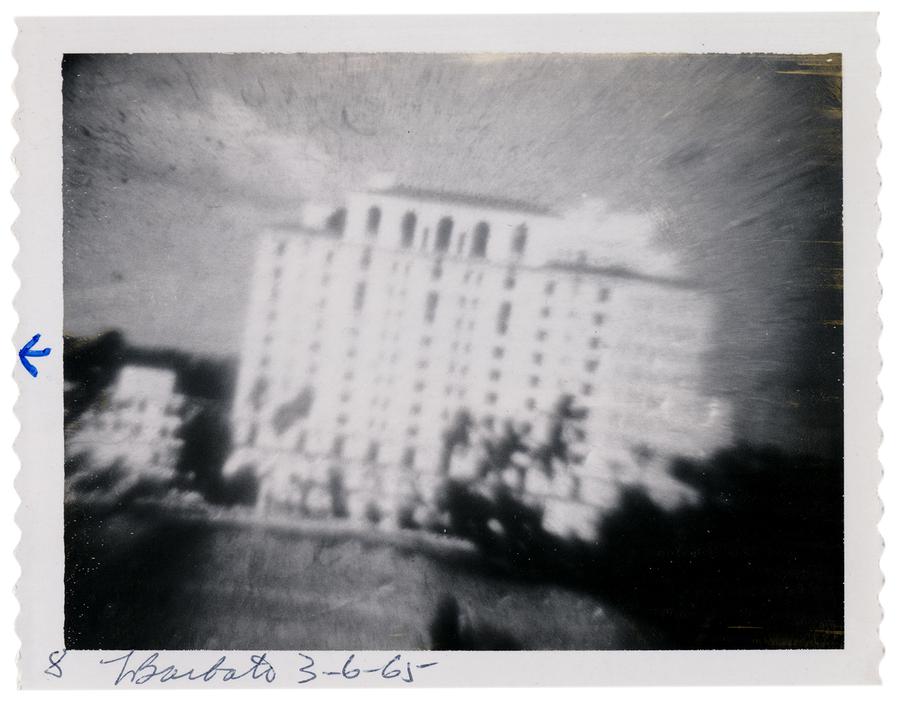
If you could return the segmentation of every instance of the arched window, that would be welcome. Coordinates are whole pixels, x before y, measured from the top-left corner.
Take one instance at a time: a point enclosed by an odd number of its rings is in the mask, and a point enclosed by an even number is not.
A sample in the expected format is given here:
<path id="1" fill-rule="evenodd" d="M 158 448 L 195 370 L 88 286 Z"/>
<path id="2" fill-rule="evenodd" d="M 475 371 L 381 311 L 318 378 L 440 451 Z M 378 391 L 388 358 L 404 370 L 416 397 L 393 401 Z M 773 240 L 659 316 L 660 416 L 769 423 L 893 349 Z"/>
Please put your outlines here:
<path id="1" fill-rule="evenodd" d="M 527 242 L 528 232 L 527 226 L 524 224 L 520 224 L 515 231 L 512 242 L 512 250 L 514 254 L 519 255 L 524 254 Z"/>
<path id="2" fill-rule="evenodd" d="M 325 225 L 327 231 L 341 235 L 343 234 L 346 222 L 347 211 L 346 208 L 339 208 L 327 217 Z"/>
<path id="3" fill-rule="evenodd" d="M 381 210 L 378 206 L 373 206 L 368 210 L 367 221 L 367 233 L 371 235 L 377 234 L 380 225 L 381 217 Z"/>
<path id="4" fill-rule="evenodd" d="M 411 248 L 414 241 L 417 219 L 416 214 L 409 210 L 403 217 L 401 225 L 401 233 L 402 237 L 401 244 L 403 248 Z"/>
<path id="5" fill-rule="evenodd" d="M 489 238 L 489 227 L 487 223 L 483 222 L 479 222 L 476 227 L 470 255 L 473 257 L 485 257 Z"/>
<path id="6" fill-rule="evenodd" d="M 445 252 L 449 249 L 450 245 L 453 228 L 453 220 L 449 217 L 444 217 L 439 221 L 436 236 L 435 250 L 439 252 Z"/>

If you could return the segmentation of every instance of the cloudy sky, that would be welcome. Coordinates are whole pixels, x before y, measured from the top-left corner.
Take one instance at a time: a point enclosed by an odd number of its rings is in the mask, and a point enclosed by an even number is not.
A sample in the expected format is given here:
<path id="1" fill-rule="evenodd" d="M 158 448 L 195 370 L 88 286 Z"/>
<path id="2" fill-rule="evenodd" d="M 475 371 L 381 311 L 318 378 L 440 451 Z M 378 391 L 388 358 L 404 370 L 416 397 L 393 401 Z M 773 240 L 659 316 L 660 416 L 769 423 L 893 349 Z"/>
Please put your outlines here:
<path id="1" fill-rule="evenodd" d="M 237 354 L 255 234 L 268 222 L 296 219 L 304 200 L 335 201 L 377 173 L 389 172 L 410 185 L 528 199 L 562 210 L 588 196 L 604 198 L 614 208 L 657 215 L 660 243 L 721 303 L 715 346 L 708 365 L 709 388 L 736 403 L 739 435 L 822 452 L 840 423 L 841 309 L 840 57 L 525 55 L 107 55 L 66 57 L 63 68 L 65 326 L 68 334 L 87 335 L 118 327 L 134 342 L 219 354 Z"/>

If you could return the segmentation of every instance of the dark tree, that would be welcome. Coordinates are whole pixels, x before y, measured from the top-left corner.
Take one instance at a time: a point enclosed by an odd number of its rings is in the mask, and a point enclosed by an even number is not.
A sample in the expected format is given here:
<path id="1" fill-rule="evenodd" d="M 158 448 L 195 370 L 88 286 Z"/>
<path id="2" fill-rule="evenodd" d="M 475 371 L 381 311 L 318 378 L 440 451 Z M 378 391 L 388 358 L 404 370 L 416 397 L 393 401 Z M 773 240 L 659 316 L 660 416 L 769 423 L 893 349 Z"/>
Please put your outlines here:
<path id="1" fill-rule="evenodd" d="M 193 410 L 188 412 L 186 420 L 181 427 L 179 435 L 183 444 L 177 468 L 184 477 L 192 479 L 200 491 L 211 500 L 216 501 L 221 498 L 225 484 L 222 474 L 223 466 L 231 449 L 231 430 L 227 415 L 222 407 L 214 404 L 196 405 Z"/>
<path id="2" fill-rule="evenodd" d="M 521 457 L 531 452 L 524 439 L 528 429 L 518 428 L 512 420 L 508 419 L 503 422 L 502 430 L 499 435 L 485 437 L 483 441 L 483 453 L 478 465 L 478 478 L 483 479 L 492 477 L 498 481 L 503 482 L 503 473 L 509 469 L 515 470 L 518 476 L 518 485 L 516 490 L 520 493 L 524 491 L 525 476 L 529 464 L 522 462 Z"/>
<path id="3" fill-rule="evenodd" d="M 551 421 L 548 427 L 546 439 L 534 449 L 533 456 L 535 461 L 548 477 L 552 478 L 555 474 L 557 465 L 567 466 L 575 460 L 568 439 L 576 423 L 586 418 L 587 412 L 586 408 L 576 407 L 573 395 L 563 395 L 557 402 L 552 413 Z"/>
<path id="4" fill-rule="evenodd" d="M 102 391 L 112 383 L 126 359 L 126 344 L 124 336 L 118 331 L 110 331 L 98 337 L 86 339 L 64 337 L 63 355 L 64 359 L 64 374 L 68 387 L 64 394 L 65 422 L 70 422 L 78 418 L 98 397 Z"/>
<path id="5" fill-rule="evenodd" d="M 442 476 L 446 477 L 449 473 L 455 451 L 459 448 L 467 448 L 471 442 L 471 433 L 474 423 L 471 414 L 465 409 L 460 409 L 456 413 L 451 424 L 443 433 L 439 471 Z"/>

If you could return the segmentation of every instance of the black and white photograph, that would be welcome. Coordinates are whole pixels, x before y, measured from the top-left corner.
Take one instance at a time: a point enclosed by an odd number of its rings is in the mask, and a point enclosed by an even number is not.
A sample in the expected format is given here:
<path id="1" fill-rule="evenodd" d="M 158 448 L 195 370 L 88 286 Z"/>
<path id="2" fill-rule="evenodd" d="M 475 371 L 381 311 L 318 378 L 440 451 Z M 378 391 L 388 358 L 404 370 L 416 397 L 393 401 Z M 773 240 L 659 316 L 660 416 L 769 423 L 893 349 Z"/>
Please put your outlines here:
<path id="1" fill-rule="evenodd" d="M 553 650 L 840 649 L 844 647 L 844 259 L 842 54 L 330 53 L 68 53 L 62 59 L 62 233 L 65 472 L 64 641 L 69 650 Z"/>

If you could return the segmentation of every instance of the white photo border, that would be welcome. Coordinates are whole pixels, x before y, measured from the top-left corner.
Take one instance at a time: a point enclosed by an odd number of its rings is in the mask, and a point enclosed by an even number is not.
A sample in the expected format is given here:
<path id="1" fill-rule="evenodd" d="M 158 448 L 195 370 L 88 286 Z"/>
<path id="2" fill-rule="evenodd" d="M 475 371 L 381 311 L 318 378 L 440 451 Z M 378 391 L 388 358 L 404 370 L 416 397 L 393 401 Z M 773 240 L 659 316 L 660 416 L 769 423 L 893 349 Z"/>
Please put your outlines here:
<path id="1" fill-rule="evenodd" d="M 13 192 L 21 213 L 14 227 L 20 249 L 14 266 L 22 283 L 15 302 L 20 321 L 16 333 L 17 348 L 39 331 L 42 343 L 61 353 L 63 324 L 62 251 L 62 56 L 67 53 L 248 52 L 256 53 L 413 51 L 422 52 L 707 53 L 843 54 L 845 459 L 845 648 L 839 650 L 681 651 L 574 651 L 409 653 L 403 657 L 419 663 L 438 661 L 440 665 L 419 675 L 416 686 L 823 684 L 877 682 L 882 648 L 879 638 L 882 541 L 876 526 L 881 518 L 878 410 L 879 337 L 878 229 L 877 38 L 874 13 L 802 14 L 525 16 L 28 18 L 18 20 L 19 33 L 14 52 L 20 69 L 14 88 L 20 105 L 14 121 L 20 139 L 14 157 L 20 175 Z M 20 685 L 29 688 L 113 687 L 116 671 L 98 661 L 122 654 L 114 651 L 72 651 L 66 654 L 62 678 L 51 669 L 50 655 L 63 649 L 63 375 L 61 354 L 42 359 L 40 378 L 33 378 L 19 365 L 13 374 L 21 392 L 15 409 L 22 427 L 15 447 L 22 464 L 15 486 L 22 502 L 16 517 L 22 536 L 16 555 L 22 569 L 16 592 L 21 608 L 16 628 L 22 643 L 19 664 Z M 301 660 L 296 652 L 269 652 L 267 658 L 279 671 L 273 687 L 299 687 Z M 162 651 L 158 663 L 205 669 L 224 654 L 210 651 Z M 261 687 L 259 682 L 200 681 L 167 683 L 174 687 Z M 348 652 L 313 651 L 318 662 L 340 667 Z M 376 686 L 375 681 L 314 681 L 306 686 Z M 357 660 L 389 661 L 388 651 L 357 652 Z M 251 652 L 226 652 L 230 664 L 248 666 Z M 145 687 L 166 685 L 152 680 Z"/>

